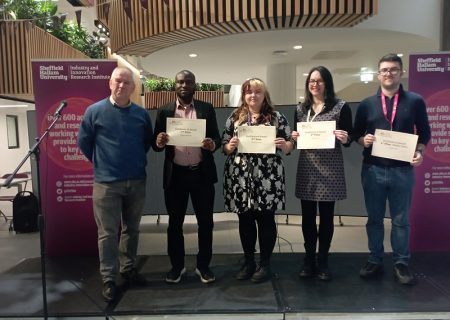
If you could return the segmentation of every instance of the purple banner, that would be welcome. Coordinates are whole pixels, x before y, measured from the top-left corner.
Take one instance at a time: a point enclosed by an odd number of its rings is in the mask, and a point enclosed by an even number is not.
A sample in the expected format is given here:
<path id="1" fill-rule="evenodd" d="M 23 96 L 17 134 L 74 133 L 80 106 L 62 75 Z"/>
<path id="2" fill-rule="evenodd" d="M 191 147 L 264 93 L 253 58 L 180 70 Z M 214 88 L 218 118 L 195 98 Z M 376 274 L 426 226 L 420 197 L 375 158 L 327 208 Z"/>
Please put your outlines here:
<path id="1" fill-rule="evenodd" d="M 436 53 L 434 54 L 415 54 L 410 56 L 409 75 L 409 89 L 423 96 L 425 100 L 432 133 L 432 138 L 427 147 L 423 164 L 416 169 L 416 183 L 411 214 L 411 251 L 450 251 L 450 210 L 449 206 L 450 192 L 450 68 L 450 53 Z"/>
<path id="2" fill-rule="evenodd" d="M 91 163 L 81 154 L 76 141 L 80 122 L 88 105 L 110 95 L 109 80 L 112 71 L 117 65 L 116 60 L 64 60 L 32 61 L 33 81 L 36 111 L 37 134 L 41 136 L 53 121 L 55 111 L 64 99 L 67 103 L 67 107 L 61 111 L 61 117 L 40 146 L 40 193 L 42 210 L 45 220 L 45 248 L 48 256 L 57 256 L 94 255 L 98 254 L 97 243 L 97 230 L 93 216 L 92 201 L 92 190 L 93 176 Z"/>

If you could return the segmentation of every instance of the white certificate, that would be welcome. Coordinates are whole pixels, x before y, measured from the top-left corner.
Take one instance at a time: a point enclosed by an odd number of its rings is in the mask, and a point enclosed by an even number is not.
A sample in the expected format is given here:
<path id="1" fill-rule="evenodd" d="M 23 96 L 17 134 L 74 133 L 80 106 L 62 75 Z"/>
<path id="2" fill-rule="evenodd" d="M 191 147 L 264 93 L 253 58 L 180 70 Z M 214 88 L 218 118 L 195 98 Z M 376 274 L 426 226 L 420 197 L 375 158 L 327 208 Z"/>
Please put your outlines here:
<path id="1" fill-rule="evenodd" d="M 297 122 L 297 129 L 299 136 L 297 139 L 297 149 L 331 149 L 335 148 L 335 142 L 336 138 L 334 134 L 336 127 L 336 121 L 318 121 L 316 122 Z"/>
<path id="2" fill-rule="evenodd" d="M 276 126 L 263 126 L 238 126 L 238 139 L 239 137 L 238 152 L 241 153 L 255 153 L 274 154 L 276 151 L 275 143 L 276 133 Z"/>
<path id="3" fill-rule="evenodd" d="M 181 146 L 199 147 L 201 146 L 206 134 L 206 119 L 195 119 L 173 118 L 167 118 L 166 127 L 166 132 L 169 136 L 168 145 Z"/>
<path id="4" fill-rule="evenodd" d="M 400 132 L 386 130 L 376 129 L 375 134 L 375 140 L 372 147 L 372 155 L 375 156 L 402 161 L 411 162 L 414 156 L 416 148 L 418 137 L 417 135 Z"/>

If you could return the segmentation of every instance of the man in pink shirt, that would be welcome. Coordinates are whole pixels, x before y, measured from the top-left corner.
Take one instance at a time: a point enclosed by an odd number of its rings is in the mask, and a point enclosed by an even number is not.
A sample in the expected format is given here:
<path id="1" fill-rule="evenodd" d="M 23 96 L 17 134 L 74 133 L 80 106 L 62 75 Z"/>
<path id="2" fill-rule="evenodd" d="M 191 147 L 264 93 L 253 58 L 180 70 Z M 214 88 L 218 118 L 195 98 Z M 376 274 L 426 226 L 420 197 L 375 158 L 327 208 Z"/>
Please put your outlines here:
<path id="1" fill-rule="evenodd" d="M 212 257 L 213 221 L 213 213 L 215 190 L 214 185 L 217 181 L 217 175 L 213 152 L 220 147 L 220 139 L 215 112 L 211 104 L 193 99 L 196 86 L 195 76 L 191 71 L 183 70 L 175 75 L 177 100 L 158 109 L 155 127 L 153 145 L 153 149 L 158 152 L 165 149 L 165 156 L 163 178 L 163 184 L 166 206 L 169 217 L 169 225 L 167 230 L 168 242 L 168 252 L 172 266 L 165 279 L 169 283 L 178 283 L 186 270 L 184 262 L 185 251 L 184 247 L 183 224 L 190 195 L 198 225 L 198 252 L 195 272 L 203 283 L 210 283 L 215 281 L 215 277 L 209 266 Z M 170 139 L 166 129 L 167 118 L 206 119 L 206 137 L 202 142 L 201 147 L 191 147 L 167 145 Z"/>

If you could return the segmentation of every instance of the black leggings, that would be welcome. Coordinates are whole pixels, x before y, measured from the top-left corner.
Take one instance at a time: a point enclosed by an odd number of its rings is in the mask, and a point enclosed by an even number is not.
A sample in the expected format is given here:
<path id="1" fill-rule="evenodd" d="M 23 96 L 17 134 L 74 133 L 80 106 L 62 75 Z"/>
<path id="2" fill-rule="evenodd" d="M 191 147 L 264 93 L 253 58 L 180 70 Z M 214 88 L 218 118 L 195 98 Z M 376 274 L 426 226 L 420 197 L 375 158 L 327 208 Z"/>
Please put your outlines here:
<path id="1" fill-rule="evenodd" d="M 260 264 L 264 266 L 269 264 L 271 255 L 275 245 L 277 232 L 275 220 L 274 216 L 274 212 L 264 212 L 248 211 L 237 215 L 239 218 L 239 231 L 241 243 L 246 256 L 250 256 L 254 254 L 255 250 L 256 241 L 258 234 L 260 253 Z"/>
<path id="2" fill-rule="evenodd" d="M 319 239 L 319 254 L 325 255 L 328 254 L 334 231 L 334 209 L 335 201 L 317 201 L 301 200 L 302 214 L 302 230 L 305 243 L 304 244 L 306 253 L 315 254 L 317 243 L 317 239 Z M 319 230 L 317 230 L 316 218 L 317 214 L 317 206 L 318 204 L 320 219 Z"/>

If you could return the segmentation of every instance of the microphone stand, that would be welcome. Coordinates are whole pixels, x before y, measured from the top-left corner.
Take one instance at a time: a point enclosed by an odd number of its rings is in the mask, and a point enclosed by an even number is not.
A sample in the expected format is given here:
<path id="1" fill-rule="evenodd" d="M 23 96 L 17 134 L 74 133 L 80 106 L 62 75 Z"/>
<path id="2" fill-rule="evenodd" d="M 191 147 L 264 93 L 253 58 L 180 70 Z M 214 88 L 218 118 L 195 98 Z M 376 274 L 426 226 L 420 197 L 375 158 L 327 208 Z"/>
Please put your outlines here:
<path id="1" fill-rule="evenodd" d="M 43 301 L 43 313 L 44 319 L 48 319 L 47 291 L 46 286 L 45 242 L 45 220 L 42 211 L 40 193 L 40 178 L 39 157 L 40 153 L 39 146 L 43 140 L 61 117 L 60 109 L 54 115 L 53 121 L 41 136 L 35 138 L 36 142 L 31 148 L 23 159 L 17 167 L 13 172 L 6 180 L 4 185 L 8 187 L 16 174 L 31 155 L 34 154 L 36 163 L 37 188 L 38 208 L 38 222 L 40 238 L 40 246 L 41 268 L 42 289 Z"/>

